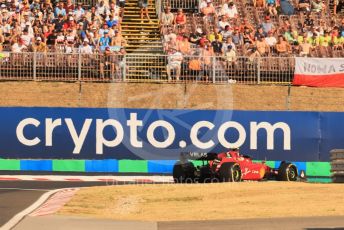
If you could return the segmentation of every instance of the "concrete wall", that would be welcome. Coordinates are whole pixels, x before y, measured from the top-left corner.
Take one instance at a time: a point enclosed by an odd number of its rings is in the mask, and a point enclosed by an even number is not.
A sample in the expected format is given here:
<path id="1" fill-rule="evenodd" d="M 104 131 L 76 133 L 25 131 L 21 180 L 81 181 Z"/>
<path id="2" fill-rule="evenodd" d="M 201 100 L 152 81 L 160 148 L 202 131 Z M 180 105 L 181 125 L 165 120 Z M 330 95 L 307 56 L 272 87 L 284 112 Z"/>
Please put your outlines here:
<path id="1" fill-rule="evenodd" d="M 335 111 L 344 111 L 344 89 L 293 87 L 282 86 L 254 85 L 239 85 L 173 84 L 141 83 L 76 83 L 54 82 L 0 82 L 0 106 L 69 107 L 109 107 L 118 108 L 122 107 L 131 108 L 169 108 L 173 109 L 177 108 L 182 109 L 226 109 L 249 110 L 278 110 Z"/>

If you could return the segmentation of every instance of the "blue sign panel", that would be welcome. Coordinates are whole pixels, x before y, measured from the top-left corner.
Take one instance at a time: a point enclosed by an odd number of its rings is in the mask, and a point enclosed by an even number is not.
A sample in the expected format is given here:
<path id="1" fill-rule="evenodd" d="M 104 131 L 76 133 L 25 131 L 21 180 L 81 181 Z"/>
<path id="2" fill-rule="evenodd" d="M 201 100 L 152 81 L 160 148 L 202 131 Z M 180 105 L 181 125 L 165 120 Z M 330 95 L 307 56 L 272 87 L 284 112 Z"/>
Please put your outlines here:
<path id="1" fill-rule="evenodd" d="M 242 153 L 249 154 L 255 159 L 302 161 L 328 161 L 329 150 L 336 148 L 344 148 L 344 137 L 340 134 L 344 127 L 344 113 L 294 112 L 265 111 L 195 110 L 120 109 L 72 108 L 18 108 L 0 108 L 0 158 L 66 159 L 134 159 L 157 160 L 174 160 L 178 158 L 180 152 L 190 151 L 205 152 L 212 151 L 219 152 L 235 147 L 240 147 Z"/>

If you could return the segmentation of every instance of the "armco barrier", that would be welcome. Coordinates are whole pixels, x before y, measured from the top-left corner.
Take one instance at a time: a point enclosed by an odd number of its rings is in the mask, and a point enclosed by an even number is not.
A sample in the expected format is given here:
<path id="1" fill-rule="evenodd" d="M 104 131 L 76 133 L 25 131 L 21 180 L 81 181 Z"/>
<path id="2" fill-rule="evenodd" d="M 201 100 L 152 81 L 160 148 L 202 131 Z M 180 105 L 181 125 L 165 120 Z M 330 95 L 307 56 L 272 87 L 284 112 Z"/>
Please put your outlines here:
<path id="1" fill-rule="evenodd" d="M 247 111 L 215 110 L 170 110 L 146 109 L 46 108 L 2 107 L 0 113 L 0 170 L 49 171 L 106 172 L 169 173 L 174 162 L 182 151 L 189 151 L 206 152 L 211 151 L 220 152 L 232 147 L 240 147 L 242 153 L 251 155 L 256 160 L 268 159 L 268 164 L 277 168 L 281 160 L 295 162 L 300 170 L 305 170 L 308 176 L 330 176 L 329 150 L 336 148 L 340 148 L 344 145 L 344 141 L 340 131 L 344 129 L 344 113 L 322 112 Z"/>
<path id="2" fill-rule="evenodd" d="M 344 183 L 344 149 L 333 149 L 335 150 L 331 150 L 330 155 L 331 161 L 331 165 L 332 181 L 336 183 Z"/>

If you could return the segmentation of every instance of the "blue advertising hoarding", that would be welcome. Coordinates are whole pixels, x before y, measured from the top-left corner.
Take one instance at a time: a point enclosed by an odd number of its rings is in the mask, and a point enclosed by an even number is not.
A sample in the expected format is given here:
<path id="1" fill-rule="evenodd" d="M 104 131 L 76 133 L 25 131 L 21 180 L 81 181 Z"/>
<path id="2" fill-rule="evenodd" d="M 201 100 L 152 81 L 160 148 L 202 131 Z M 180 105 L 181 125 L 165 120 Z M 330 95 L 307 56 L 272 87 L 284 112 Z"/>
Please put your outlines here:
<path id="1" fill-rule="evenodd" d="M 329 161 L 329 150 L 336 148 L 344 148 L 344 139 L 341 133 L 344 128 L 344 113 L 271 111 L 201 110 L 120 109 L 90 108 L 29 108 L 9 107 L 0 109 L 0 158 L 19 159 L 116 159 L 173 160 L 178 158 L 180 152 L 191 151 L 205 152 L 212 151 L 219 152 L 234 147 L 240 147 L 242 153 L 251 155 L 255 159 L 302 161 Z"/>

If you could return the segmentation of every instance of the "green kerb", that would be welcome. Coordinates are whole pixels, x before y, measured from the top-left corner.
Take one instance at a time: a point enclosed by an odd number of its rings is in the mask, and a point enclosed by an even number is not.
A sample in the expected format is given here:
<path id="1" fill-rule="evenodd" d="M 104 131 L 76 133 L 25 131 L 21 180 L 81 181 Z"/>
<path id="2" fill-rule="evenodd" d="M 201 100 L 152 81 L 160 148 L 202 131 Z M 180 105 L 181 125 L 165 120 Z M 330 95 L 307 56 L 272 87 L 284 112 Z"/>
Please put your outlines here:
<path id="1" fill-rule="evenodd" d="M 85 172 L 85 161 L 83 160 L 53 160 L 53 171 L 68 171 L 81 172 Z"/>
<path id="2" fill-rule="evenodd" d="M 148 165 L 146 160 L 119 160 L 119 172 L 123 172 L 140 173 L 148 173 Z"/>

